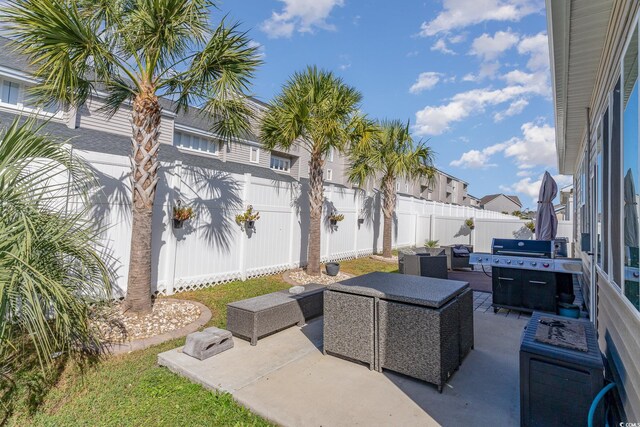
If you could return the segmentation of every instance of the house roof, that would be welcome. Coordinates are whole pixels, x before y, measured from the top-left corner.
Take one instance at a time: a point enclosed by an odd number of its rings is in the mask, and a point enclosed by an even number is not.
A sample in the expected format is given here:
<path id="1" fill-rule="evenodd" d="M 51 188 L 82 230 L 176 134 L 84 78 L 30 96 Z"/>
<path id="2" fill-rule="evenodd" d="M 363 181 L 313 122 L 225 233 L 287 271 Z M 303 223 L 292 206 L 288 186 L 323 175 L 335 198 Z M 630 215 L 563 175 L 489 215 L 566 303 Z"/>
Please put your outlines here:
<path id="1" fill-rule="evenodd" d="M 486 195 L 480 199 L 480 204 L 483 205 L 495 199 L 500 196 L 503 196 L 510 200 L 520 207 L 522 207 L 522 204 L 518 196 L 512 195 L 508 195 L 501 193 L 497 194 Z"/>
<path id="2" fill-rule="evenodd" d="M 585 109 L 591 106 L 593 93 L 598 79 L 599 68 L 603 66 L 602 60 L 609 22 L 612 11 L 613 0 L 570 0 L 560 1 L 546 0 L 547 24 L 548 29 L 555 119 L 556 143 L 559 173 L 564 174 L 573 174 L 575 170 L 586 122 Z M 615 50 L 609 45 L 609 51 Z"/>

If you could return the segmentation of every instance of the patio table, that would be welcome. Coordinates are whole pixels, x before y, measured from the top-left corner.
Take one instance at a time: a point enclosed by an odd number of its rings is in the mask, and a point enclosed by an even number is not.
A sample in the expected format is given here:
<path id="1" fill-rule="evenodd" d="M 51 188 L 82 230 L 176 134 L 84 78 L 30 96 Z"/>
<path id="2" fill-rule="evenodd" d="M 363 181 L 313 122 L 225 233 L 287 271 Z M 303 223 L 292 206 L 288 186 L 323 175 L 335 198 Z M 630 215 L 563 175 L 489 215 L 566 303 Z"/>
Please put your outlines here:
<path id="1" fill-rule="evenodd" d="M 353 278 L 327 286 L 324 303 L 324 352 L 368 363 L 371 369 L 388 369 L 435 384 L 440 391 L 447 380 L 459 366 L 463 358 L 473 346 L 473 319 L 472 296 L 468 282 L 377 272 Z"/>

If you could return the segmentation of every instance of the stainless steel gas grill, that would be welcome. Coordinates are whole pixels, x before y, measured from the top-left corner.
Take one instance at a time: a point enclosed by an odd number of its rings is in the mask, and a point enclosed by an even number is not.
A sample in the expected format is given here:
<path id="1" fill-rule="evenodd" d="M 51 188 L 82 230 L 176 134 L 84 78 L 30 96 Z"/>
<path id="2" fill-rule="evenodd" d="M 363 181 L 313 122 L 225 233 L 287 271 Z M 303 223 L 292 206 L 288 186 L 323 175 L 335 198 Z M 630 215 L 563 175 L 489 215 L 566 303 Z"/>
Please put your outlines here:
<path id="1" fill-rule="evenodd" d="M 485 253 L 471 253 L 470 258 L 470 264 L 477 265 L 490 266 L 492 271 L 493 304 L 495 312 L 499 308 L 506 308 L 524 311 L 537 311 L 556 312 L 557 300 L 560 293 L 573 294 L 573 284 L 571 274 L 581 274 L 582 268 L 580 260 L 557 256 L 558 251 L 562 252 L 562 246 L 553 241 L 506 239 L 493 239 L 491 254 Z"/>

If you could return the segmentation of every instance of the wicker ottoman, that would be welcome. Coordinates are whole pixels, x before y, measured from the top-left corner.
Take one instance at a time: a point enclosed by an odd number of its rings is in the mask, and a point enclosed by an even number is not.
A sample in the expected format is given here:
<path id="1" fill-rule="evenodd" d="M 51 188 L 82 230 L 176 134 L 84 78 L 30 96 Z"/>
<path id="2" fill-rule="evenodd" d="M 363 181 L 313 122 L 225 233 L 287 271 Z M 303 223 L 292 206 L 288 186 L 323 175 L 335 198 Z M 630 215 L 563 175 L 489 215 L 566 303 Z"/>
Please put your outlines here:
<path id="1" fill-rule="evenodd" d="M 458 300 L 453 300 L 438 309 L 402 303 L 380 300 L 378 304 L 379 362 L 380 370 L 387 369 L 435 384 L 440 392 L 445 383 L 458 367 L 460 349 Z"/>
<path id="2" fill-rule="evenodd" d="M 324 297 L 324 345 L 323 350 L 324 354 L 330 354 L 343 357 L 368 364 L 370 369 L 374 370 L 376 360 L 375 355 L 376 351 L 375 346 L 375 299 L 370 297 L 326 290 Z"/>
<path id="3" fill-rule="evenodd" d="M 459 325 L 460 363 L 461 363 L 474 347 L 474 332 L 473 309 L 473 293 L 472 289 L 467 289 L 462 294 L 457 297 L 459 320 Z"/>
<path id="4" fill-rule="evenodd" d="M 286 291 L 276 292 L 252 298 L 231 303 L 227 305 L 227 328 L 235 336 L 250 340 L 251 345 L 256 345 L 258 339 L 295 325 L 301 326 L 305 324 L 306 320 L 322 314 L 324 286 L 313 284 L 305 287 L 306 291 L 300 294 L 294 295 Z"/>

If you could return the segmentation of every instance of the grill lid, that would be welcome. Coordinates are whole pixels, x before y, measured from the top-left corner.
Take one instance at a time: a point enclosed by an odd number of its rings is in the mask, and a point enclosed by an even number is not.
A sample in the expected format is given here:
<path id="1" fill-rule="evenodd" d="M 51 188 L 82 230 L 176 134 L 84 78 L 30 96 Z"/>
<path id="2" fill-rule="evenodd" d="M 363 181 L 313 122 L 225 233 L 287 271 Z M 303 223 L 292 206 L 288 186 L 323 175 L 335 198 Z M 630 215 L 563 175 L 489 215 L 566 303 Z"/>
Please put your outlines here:
<path id="1" fill-rule="evenodd" d="M 515 256 L 537 257 L 540 258 L 552 258 L 554 251 L 554 245 L 553 241 L 543 240 L 531 240 L 509 239 L 494 238 L 492 244 L 492 254 L 496 255 Z"/>

